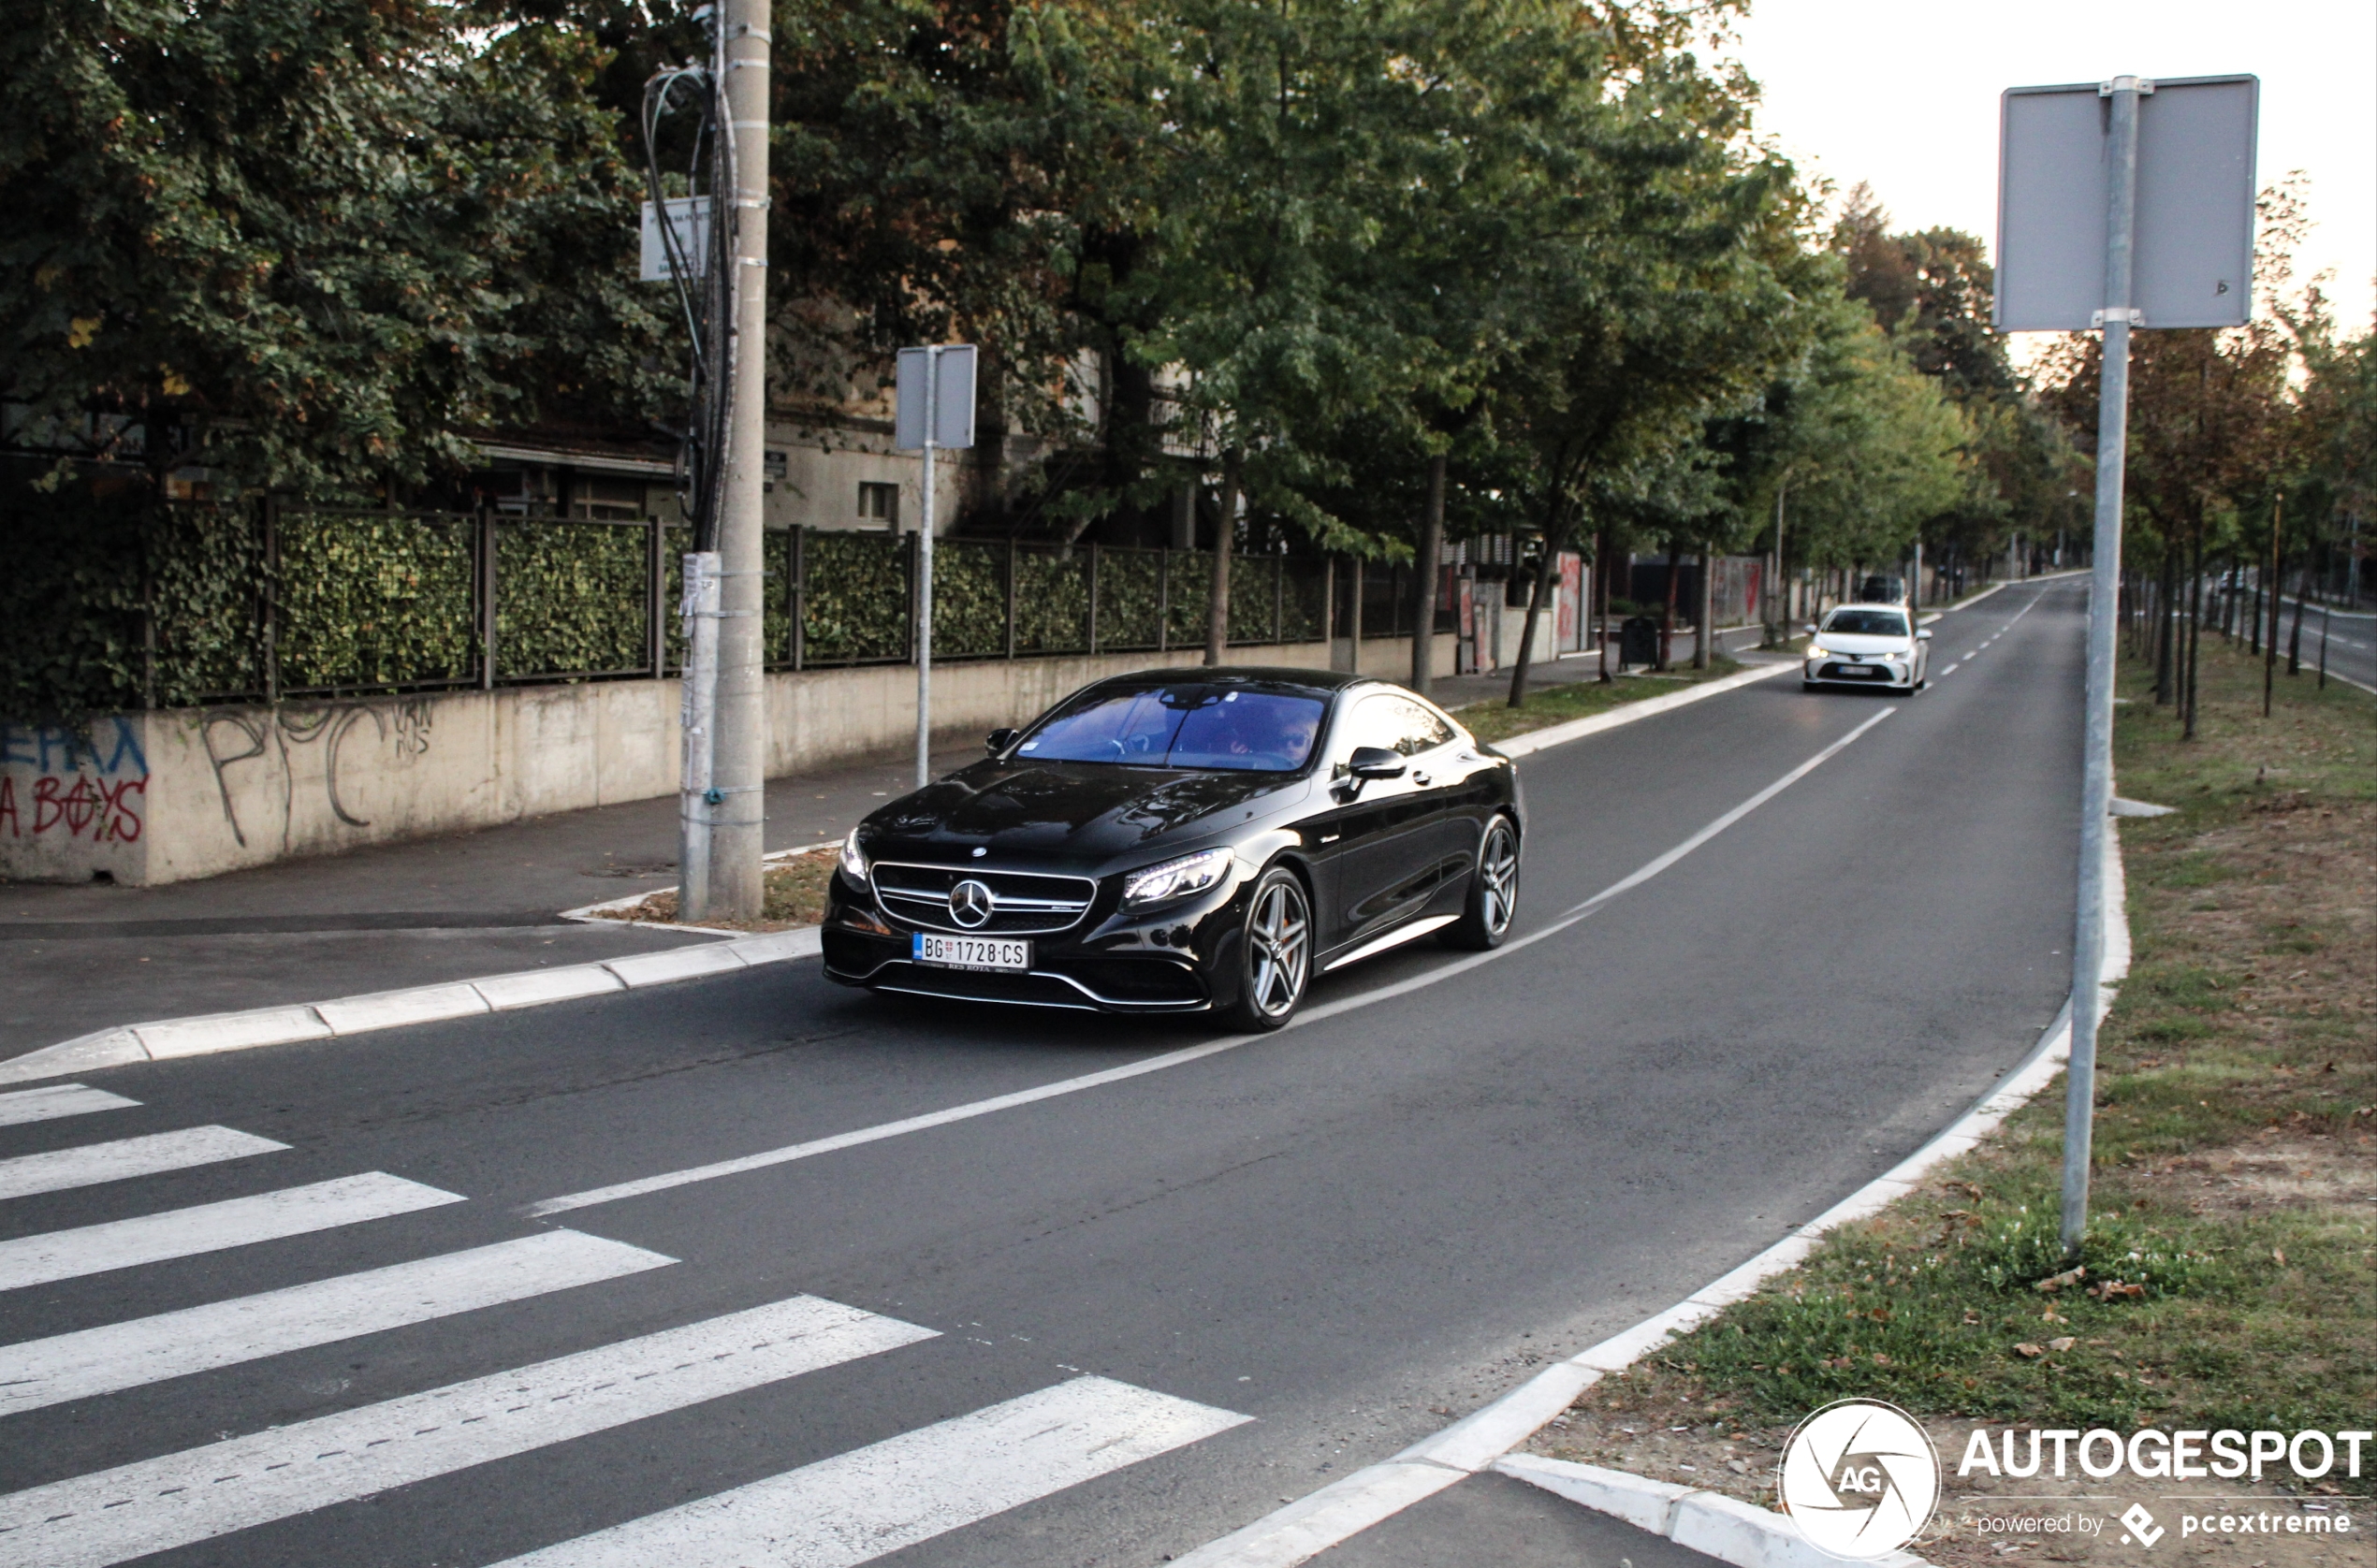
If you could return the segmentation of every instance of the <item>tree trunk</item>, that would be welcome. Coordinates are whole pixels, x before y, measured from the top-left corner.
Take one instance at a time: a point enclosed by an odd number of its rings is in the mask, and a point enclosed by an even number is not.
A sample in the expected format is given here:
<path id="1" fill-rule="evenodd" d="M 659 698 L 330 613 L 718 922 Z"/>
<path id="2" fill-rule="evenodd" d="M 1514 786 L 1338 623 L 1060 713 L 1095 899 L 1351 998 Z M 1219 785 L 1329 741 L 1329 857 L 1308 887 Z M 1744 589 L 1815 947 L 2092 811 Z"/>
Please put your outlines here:
<path id="1" fill-rule="evenodd" d="M 2178 581 L 2178 551 L 2166 546 L 2159 575 L 2154 610 L 2155 704 L 2168 706 L 2173 700 L 2173 639 L 2178 620 L 2175 603 Z"/>
<path id="2" fill-rule="evenodd" d="M 1548 600 L 1548 586 L 1553 574 L 1560 541 L 1560 530 L 1547 526 L 1542 550 L 1523 626 L 1517 657 L 1513 668 L 1508 705 L 1514 708 L 1524 706 L 1526 680 L 1532 658 L 1532 646 L 1538 616 Z"/>
<path id="3" fill-rule="evenodd" d="M 1210 668 L 1224 663 L 1227 650 L 1230 603 L 1230 572 L 1241 473 L 1241 451 L 1234 447 L 1224 453 L 1216 540 L 1212 568 L 1204 664 Z"/>
<path id="4" fill-rule="evenodd" d="M 1594 599 L 1597 606 L 1597 684 L 1610 685 L 1613 678 L 1610 670 L 1608 645 L 1611 538 L 1606 527 L 1597 532 L 1595 545 L 1595 583 Z"/>
<path id="5" fill-rule="evenodd" d="M 1441 572 L 1447 457 L 1439 453 L 1430 458 L 1418 559 L 1415 563 L 1414 605 L 1411 689 L 1424 696 L 1431 692 L 1433 656 L 1433 632 Z"/>
<path id="6" fill-rule="evenodd" d="M 1681 546 L 1677 537 L 1670 535 L 1668 549 L 1665 591 L 1661 620 L 1656 671 L 1664 673 L 1671 669 L 1671 650 L 1673 627 L 1678 598 L 1678 573 L 1681 559 Z"/>
<path id="7" fill-rule="evenodd" d="M 2280 605 L 2277 589 L 2282 534 L 2282 494 L 2274 498 L 2266 566 L 2256 593 L 2256 636 L 2262 636 L 2266 629 L 2266 641 L 2261 650 L 2265 666 L 2264 699 L 2264 718 L 2270 718 L 2274 700 L 2274 678 L 2278 646 Z M 2267 616 L 2261 609 L 2267 604 Z"/>
<path id="8" fill-rule="evenodd" d="M 2196 683 L 2201 625 L 2203 617 L 2202 552 L 2199 535 L 2191 552 L 2191 611 L 2188 619 L 2182 685 L 2183 727 L 2181 739 L 2194 740 L 2196 731 L 2197 699 Z"/>
<path id="9" fill-rule="evenodd" d="M 2306 595 L 2298 573 L 2297 589 L 2288 651 L 2287 674 L 2291 676 L 2299 675 L 2301 664 L 2301 644 Z"/>
<path id="10" fill-rule="evenodd" d="M 1712 628 L 1713 617 L 1713 557 L 1704 547 L 1699 555 L 1699 584 L 1698 596 L 1696 639 L 1693 669 L 1704 672 L 1710 668 Z"/>

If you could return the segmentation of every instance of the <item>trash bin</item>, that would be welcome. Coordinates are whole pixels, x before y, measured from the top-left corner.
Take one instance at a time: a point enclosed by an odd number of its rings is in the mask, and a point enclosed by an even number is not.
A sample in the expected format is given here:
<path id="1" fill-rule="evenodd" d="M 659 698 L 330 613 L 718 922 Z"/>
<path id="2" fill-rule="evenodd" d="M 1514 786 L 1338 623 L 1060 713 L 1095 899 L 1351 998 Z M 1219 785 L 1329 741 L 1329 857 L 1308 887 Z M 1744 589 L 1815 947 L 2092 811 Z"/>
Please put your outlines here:
<path id="1" fill-rule="evenodd" d="M 1660 623 L 1655 617 L 1638 615 L 1627 618 L 1622 624 L 1620 633 L 1620 664 L 1625 665 L 1653 665 L 1658 661 Z"/>

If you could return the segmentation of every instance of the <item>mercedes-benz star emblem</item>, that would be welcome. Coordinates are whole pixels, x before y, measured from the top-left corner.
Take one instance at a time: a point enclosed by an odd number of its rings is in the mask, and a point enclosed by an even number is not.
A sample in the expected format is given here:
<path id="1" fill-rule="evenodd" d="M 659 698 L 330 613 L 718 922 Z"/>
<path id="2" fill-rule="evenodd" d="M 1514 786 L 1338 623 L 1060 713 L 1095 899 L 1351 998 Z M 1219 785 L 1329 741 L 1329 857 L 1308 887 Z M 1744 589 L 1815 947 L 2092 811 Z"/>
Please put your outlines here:
<path id="1" fill-rule="evenodd" d="M 996 901 L 992 891 L 981 881 L 969 878 L 957 883 L 948 893 L 948 904 L 952 919 L 960 925 L 970 929 L 980 927 L 994 914 Z"/>

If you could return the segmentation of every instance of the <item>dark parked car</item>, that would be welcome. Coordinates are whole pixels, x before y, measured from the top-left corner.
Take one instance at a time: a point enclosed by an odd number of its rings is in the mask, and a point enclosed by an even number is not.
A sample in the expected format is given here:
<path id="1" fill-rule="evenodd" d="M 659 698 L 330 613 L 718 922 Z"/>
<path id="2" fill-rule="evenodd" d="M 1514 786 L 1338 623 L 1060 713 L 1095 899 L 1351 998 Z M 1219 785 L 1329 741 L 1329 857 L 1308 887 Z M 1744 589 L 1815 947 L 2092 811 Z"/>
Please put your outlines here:
<path id="1" fill-rule="evenodd" d="M 1220 1011 L 1244 1029 L 1276 1029 L 1295 1012 L 1315 976 L 1429 934 L 1457 948 L 1492 949 L 1507 936 L 1517 898 L 1524 815 L 1515 768 L 1434 705 L 1397 686 L 1355 675 L 1287 669 L 1158 670 L 1103 680 L 1077 692 L 1024 731 L 995 731 L 985 759 L 873 812 L 847 838 L 822 930 L 826 973 L 844 983 L 907 994 L 1128 1013 Z"/>

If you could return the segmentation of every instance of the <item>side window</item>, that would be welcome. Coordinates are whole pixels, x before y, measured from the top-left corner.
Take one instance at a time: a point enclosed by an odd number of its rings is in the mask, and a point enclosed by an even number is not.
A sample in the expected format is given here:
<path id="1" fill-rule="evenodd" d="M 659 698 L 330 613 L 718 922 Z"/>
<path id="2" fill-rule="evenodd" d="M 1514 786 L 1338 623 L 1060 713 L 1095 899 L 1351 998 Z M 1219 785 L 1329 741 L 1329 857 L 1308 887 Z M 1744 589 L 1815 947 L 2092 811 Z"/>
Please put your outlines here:
<path id="1" fill-rule="evenodd" d="M 1454 733 L 1443 719 L 1409 699 L 1383 693 L 1365 698 L 1353 713 L 1347 752 L 1355 748 L 1369 747 L 1393 750 L 1409 757 L 1453 740 Z"/>

